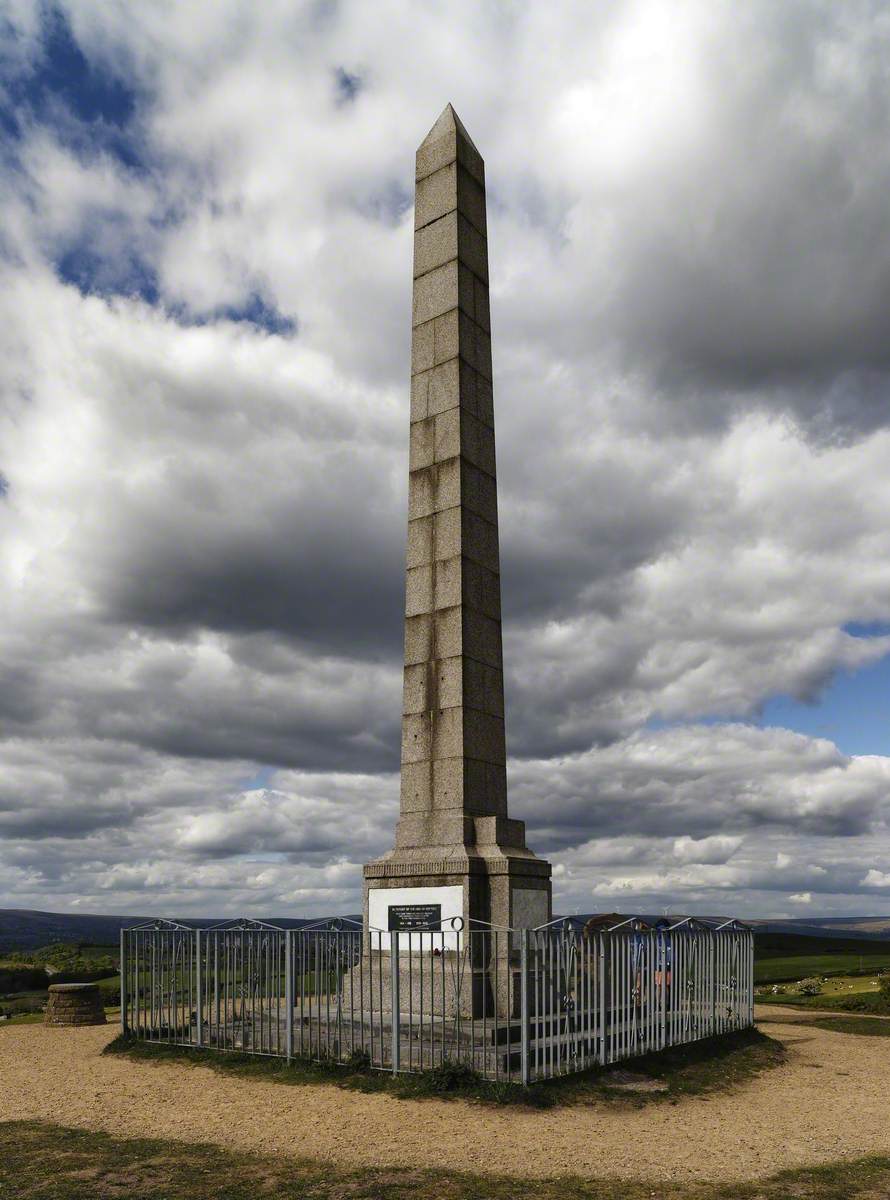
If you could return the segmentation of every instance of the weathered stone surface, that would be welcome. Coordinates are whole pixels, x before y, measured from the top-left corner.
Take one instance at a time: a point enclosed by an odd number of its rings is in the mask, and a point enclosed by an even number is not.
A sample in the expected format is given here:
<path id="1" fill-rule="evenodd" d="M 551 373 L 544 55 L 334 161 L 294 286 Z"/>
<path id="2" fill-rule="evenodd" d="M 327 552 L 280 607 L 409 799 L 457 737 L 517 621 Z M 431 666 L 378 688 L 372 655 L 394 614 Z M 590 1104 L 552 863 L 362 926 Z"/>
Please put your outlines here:
<path id="1" fill-rule="evenodd" d="M 105 1024 L 106 1020 L 101 993 L 97 985 L 88 983 L 51 984 L 48 988 L 48 1000 L 44 1020 L 44 1025 L 59 1026 L 79 1026 Z"/>
<path id="2" fill-rule="evenodd" d="M 393 887 L 463 884 L 465 917 L 507 926 L 512 915 L 511 887 L 521 886 L 545 896 L 549 913 L 549 866 L 526 849 L 524 823 L 507 818 L 507 803 L 495 442 L 493 413 L 484 163 L 452 108 L 447 107 L 417 152 L 416 179 L 409 495 L 400 816 L 394 850 L 365 868 L 366 885 Z"/>

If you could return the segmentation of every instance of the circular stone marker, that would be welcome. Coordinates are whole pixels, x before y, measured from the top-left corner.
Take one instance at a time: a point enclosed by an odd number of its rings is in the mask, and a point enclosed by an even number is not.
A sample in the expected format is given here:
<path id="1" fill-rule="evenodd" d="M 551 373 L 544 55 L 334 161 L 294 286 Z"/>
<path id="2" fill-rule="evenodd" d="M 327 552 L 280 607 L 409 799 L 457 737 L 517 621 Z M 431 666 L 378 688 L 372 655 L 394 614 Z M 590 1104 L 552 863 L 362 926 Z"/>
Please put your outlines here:
<path id="1" fill-rule="evenodd" d="M 44 1024 L 54 1026 L 79 1026 L 105 1024 L 106 1019 L 100 991 L 96 983 L 62 983 L 48 985 L 48 1002 L 44 1018 Z"/>

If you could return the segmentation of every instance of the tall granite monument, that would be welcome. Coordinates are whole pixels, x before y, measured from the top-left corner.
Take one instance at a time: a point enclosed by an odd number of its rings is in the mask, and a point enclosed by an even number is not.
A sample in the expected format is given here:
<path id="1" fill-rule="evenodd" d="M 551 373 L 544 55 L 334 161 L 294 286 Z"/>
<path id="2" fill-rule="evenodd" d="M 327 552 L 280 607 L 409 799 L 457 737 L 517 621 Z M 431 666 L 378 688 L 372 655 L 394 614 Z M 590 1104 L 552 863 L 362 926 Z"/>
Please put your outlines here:
<path id="1" fill-rule="evenodd" d="M 432 929 L 473 928 L 536 927 L 551 917 L 551 867 L 526 847 L 524 823 L 508 817 L 507 803 L 498 531 L 484 163 L 449 103 L 416 152 L 416 174 L 408 534 L 400 813 L 393 850 L 364 866 L 365 928 L 389 930 Z M 444 947 L 456 944 L 455 934 L 447 934 Z"/>

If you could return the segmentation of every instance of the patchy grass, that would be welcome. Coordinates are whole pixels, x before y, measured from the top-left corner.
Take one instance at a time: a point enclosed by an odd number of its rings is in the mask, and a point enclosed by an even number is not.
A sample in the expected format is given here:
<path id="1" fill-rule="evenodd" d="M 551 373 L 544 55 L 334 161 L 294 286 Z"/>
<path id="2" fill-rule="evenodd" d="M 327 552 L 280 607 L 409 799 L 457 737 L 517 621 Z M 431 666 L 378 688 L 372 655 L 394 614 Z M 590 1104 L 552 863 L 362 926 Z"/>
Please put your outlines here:
<path id="1" fill-rule="evenodd" d="M 149 1043 L 121 1035 L 106 1046 L 105 1054 L 122 1054 L 135 1060 L 150 1062 L 175 1060 L 194 1065 L 208 1066 L 225 1073 L 263 1078 L 277 1083 L 295 1085 L 325 1083 L 365 1092 L 386 1092 L 400 1098 L 448 1097 L 495 1105 L 514 1104 L 539 1108 L 603 1101 L 615 1105 L 639 1107 L 653 1103 L 677 1102 L 679 1098 L 736 1088 L 763 1071 L 780 1065 L 786 1060 L 782 1044 L 753 1028 L 623 1061 L 611 1067 L 594 1069 L 525 1087 L 513 1083 L 488 1081 L 461 1064 L 449 1063 L 423 1073 L 394 1075 L 373 1069 L 360 1057 L 345 1065 L 296 1060 L 289 1064 L 281 1059 Z M 658 1086 L 657 1090 L 629 1091 L 621 1082 L 628 1072 Z"/>
<path id="2" fill-rule="evenodd" d="M 27 1024 L 42 1024 L 44 1017 L 44 1013 L 39 1012 L 27 1012 L 14 1015 L 1 1022 L 0 1023 L 0 1030 L 7 1026 Z"/>
<path id="3" fill-rule="evenodd" d="M 808 1169 L 787 1171 L 753 1183 L 687 1184 L 566 1177 L 538 1180 L 472 1175 L 435 1169 L 373 1168 L 350 1169 L 304 1159 L 238 1154 L 203 1144 L 192 1145 L 155 1139 L 121 1139 L 105 1134 L 31 1122 L 0 1123 L 0 1196 L 28 1200 L 258 1200 L 429 1200 L 650 1200 L 850 1200 L 873 1200 L 890 1192 L 890 1158 L 874 1157 Z"/>
<path id="4" fill-rule="evenodd" d="M 11 1026 L 27 1024 L 42 1024 L 44 1020 L 44 1014 L 43 1010 L 16 1013 L 7 1019 L 0 1022 L 0 1030 L 7 1026 Z M 120 1011 L 119 1007 L 112 1007 L 105 1005 L 106 1018 L 110 1024 L 119 1023 L 119 1017 Z"/>
<path id="5" fill-rule="evenodd" d="M 890 1037 L 890 1021 L 866 1017 L 853 1016 L 847 1017 L 829 1017 L 819 1018 L 803 1018 L 797 1023 L 803 1026 L 820 1029 L 830 1032 L 853 1035 L 877 1037 Z"/>
<path id="6" fill-rule="evenodd" d="M 801 996 L 790 987 L 783 996 L 754 996 L 754 1004 L 781 1004 L 789 1008 L 821 1008 L 840 1013 L 862 1013 L 877 1016 L 890 1016 L 890 1002 L 871 978 L 831 980 L 823 986 L 822 994 L 815 996 Z"/>
<path id="7" fill-rule="evenodd" d="M 823 977 L 816 974 L 805 978 L 815 978 L 820 980 L 822 990 L 820 995 L 826 997 L 864 993 L 869 994 L 879 994 L 880 976 L 873 972 L 869 972 L 862 975 L 850 974 L 833 977 Z M 782 988 L 786 998 L 797 994 L 797 989 L 804 976 L 798 976 L 794 981 L 776 985 Z M 767 991 L 763 997 L 756 992 L 756 1000 L 769 999 L 773 993 Z"/>
<path id="8" fill-rule="evenodd" d="M 754 1028 L 674 1047 L 617 1064 L 611 1068 L 554 1081 L 549 1085 L 568 1102 L 583 1103 L 594 1094 L 636 1106 L 658 1101 L 675 1103 L 680 1098 L 736 1089 L 763 1072 L 783 1065 L 787 1059 L 783 1044 Z M 617 1093 L 610 1076 L 617 1070 L 628 1070 L 667 1084 L 665 1091 L 648 1093 Z"/>

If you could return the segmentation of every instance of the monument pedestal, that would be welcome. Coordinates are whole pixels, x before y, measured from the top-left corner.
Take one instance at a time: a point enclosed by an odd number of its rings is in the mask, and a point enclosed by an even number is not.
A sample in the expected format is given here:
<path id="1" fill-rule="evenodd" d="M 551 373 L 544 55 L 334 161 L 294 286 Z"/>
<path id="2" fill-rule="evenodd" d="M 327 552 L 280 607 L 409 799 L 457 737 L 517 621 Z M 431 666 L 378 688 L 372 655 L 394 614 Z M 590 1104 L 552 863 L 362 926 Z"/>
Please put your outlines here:
<path id="1" fill-rule="evenodd" d="M 551 865 L 537 858 L 522 845 L 508 848 L 496 846 L 450 847 L 451 853 L 435 859 L 397 849 L 364 867 L 364 929 L 371 934 L 367 942 L 372 956 L 391 954 L 391 933 L 398 932 L 400 959 L 400 1005 L 403 1016 L 419 999 L 417 979 L 423 980 L 421 962 L 442 955 L 438 973 L 444 978 L 435 1001 L 449 1017 L 458 1010 L 467 1018 L 491 1017 L 497 1008 L 501 1019 L 517 1015 L 507 978 L 519 965 L 519 943 L 515 931 L 542 926 L 551 919 Z M 378 988 L 387 1010 L 391 1009 L 391 983 Z M 509 822 L 516 834 L 525 834 L 521 822 Z M 380 964 L 368 964 L 381 977 Z"/>

